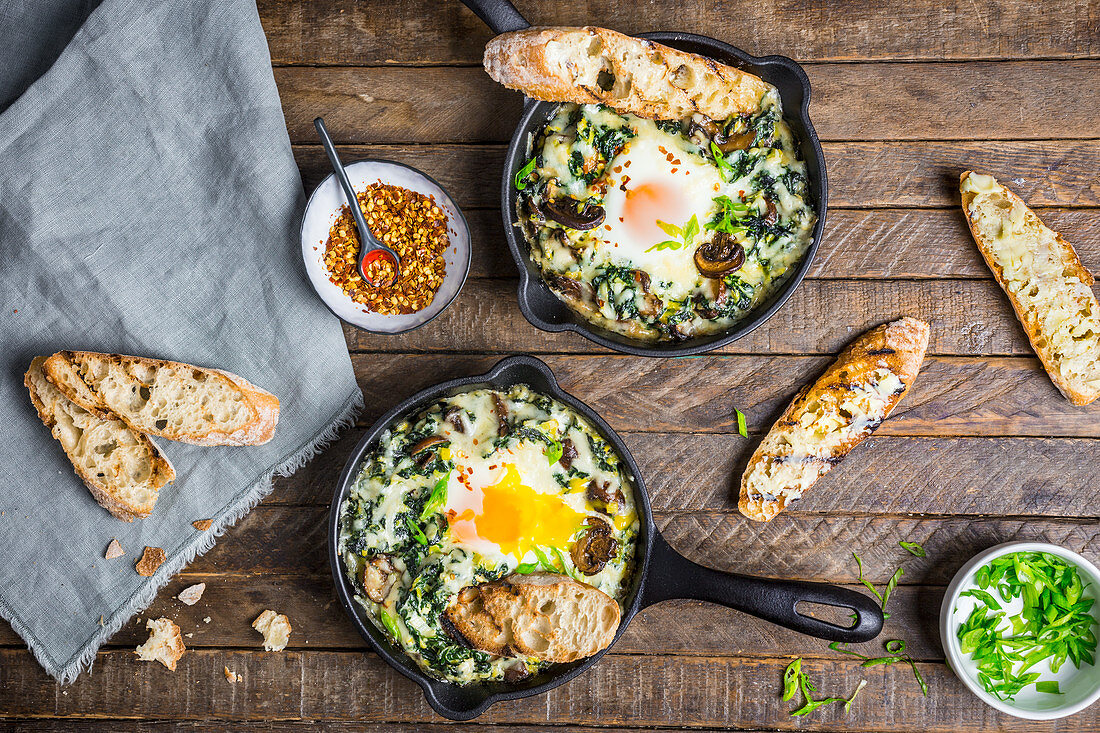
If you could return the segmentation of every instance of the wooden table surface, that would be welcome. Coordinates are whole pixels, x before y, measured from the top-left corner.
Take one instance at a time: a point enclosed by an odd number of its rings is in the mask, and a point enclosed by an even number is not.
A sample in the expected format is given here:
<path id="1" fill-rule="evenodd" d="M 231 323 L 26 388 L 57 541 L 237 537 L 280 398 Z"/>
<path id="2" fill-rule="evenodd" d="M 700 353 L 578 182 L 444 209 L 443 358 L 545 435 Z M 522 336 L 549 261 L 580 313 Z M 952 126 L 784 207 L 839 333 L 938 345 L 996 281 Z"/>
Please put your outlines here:
<path id="1" fill-rule="evenodd" d="M 335 479 L 366 425 L 411 392 L 441 380 L 482 371 L 504 355 L 525 351 L 542 356 L 568 390 L 598 410 L 624 437 L 642 467 L 659 527 L 676 550 L 719 569 L 859 586 L 851 552 L 862 555 L 871 581 L 884 584 L 899 564 L 905 568 L 884 634 L 861 651 L 879 655 L 884 639 L 904 638 L 930 688 L 925 699 L 905 665 L 863 669 L 820 642 L 714 605 L 667 601 L 639 615 L 613 650 L 588 673 L 546 695 L 494 706 L 477 722 L 516 730 L 669 728 L 766 730 L 953 731 L 1100 731 L 1100 706 L 1059 722 L 1037 724 L 1002 715 L 978 702 L 944 666 L 936 619 L 945 585 L 965 560 L 988 546 L 1015 539 L 1047 540 L 1100 560 L 1099 407 L 1075 408 L 1053 388 L 969 236 L 958 206 L 957 175 L 969 166 L 997 174 L 1075 245 L 1086 267 L 1100 271 L 1100 4 L 1090 0 L 811 2 L 652 2 L 517 3 L 533 24 L 601 24 L 627 32 L 685 30 L 708 34 L 758 55 L 781 53 L 802 61 L 813 85 L 812 118 L 823 142 L 831 186 L 826 233 L 810 275 L 776 316 L 747 338 L 702 358 L 651 360 L 615 355 L 574 334 L 544 334 L 527 324 L 516 306 L 514 265 L 506 253 L 498 204 L 502 157 L 520 110 L 520 96 L 491 82 L 478 64 L 489 30 L 455 0 L 259 0 L 288 124 L 308 191 L 327 171 L 310 122 L 323 114 L 346 159 L 384 156 L 420 167 L 441 181 L 467 213 L 475 247 L 470 277 L 457 301 L 431 325 L 397 338 L 344 331 L 367 403 L 359 425 L 293 478 L 278 481 L 274 493 L 162 591 L 147 615 L 169 615 L 192 637 L 177 672 L 134 661 L 132 650 L 146 635 L 136 620 L 117 634 L 75 684 L 61 688 L 44 674 L 9 627 L 0 621 L 0 722 L 32 730 L 157 730 L 181 723 L 193 730 L 287 730 L 470 731 L 475 724 L 449 726 L 425 704 L 418 688 L 369 652 L 335 600 L 325 552 L 325 519 Z M 736 512 L 736 482 L 753 447 L 793 394 L 859 332 L 904 314 L 932 321 L 928 358 L 914 388 L 880 430 L 791 510 L 763 526 Z M 836 705 L 797 720 L 779 698 L 782 670 L 797 655 L 823 694 L 848 694 L 862 678 L 869 682 L 848 716 Z M 286 652 L 264 653 L 249 622 L 268 607 L 289 615 L 295 629 Z M 187 608 L 172 597 L 196 581 L 208 584 L 201 603 Z M 923 543 L 928 558 L 911 558 L 898 541 Z M 734 408 L 747 415 L 750 439 L 737 435 Z M 224 665 L 244 676 L 235 686 L 223 678 Z"/>

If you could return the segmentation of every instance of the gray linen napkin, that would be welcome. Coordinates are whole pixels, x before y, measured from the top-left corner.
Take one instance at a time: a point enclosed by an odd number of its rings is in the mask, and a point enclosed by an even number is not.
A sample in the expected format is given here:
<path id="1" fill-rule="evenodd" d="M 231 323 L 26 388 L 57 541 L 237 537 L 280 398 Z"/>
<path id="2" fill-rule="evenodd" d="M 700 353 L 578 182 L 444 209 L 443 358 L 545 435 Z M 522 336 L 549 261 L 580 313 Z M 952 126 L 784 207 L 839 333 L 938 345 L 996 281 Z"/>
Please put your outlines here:
<path id="1" fill-rule="evenodd" d="M 0 554 L 0 614 L 9 621 L 51 675 L 69 682 L 92 662 L 97 648 L 128 619 L 150 603 L 157 590 L 268 492 L 273 475 L 289 474 L 316 453 L 362 404 L 339 323 L 308 287 L 297 240 L 303 193 L 288 138 L 263 34 L 253 0 L 106 0 L 90 14 L 53 65 L 0 115 Z M 97 506 L 32 408 L 21 378 L 32 357 L 62 349 L 130 353 L 185 361 L 236 372 L 281 398 L 281 416 L 274 439 L 261 447 L 199 447 L 159 440 L 177 470 L 177 481 L 163 490 L 151 517 L 126 525 Z M 145 546 L 163 547 L 169 559 L 151 579 L 138 576 L 133 565 Z M 0 48 L 0 65 L 43 61 Z M 128 554 L 104 561 L 104 549 L 116 536 Z M 190 522 L 213 517 L 212 530 L 197 532 Z M 26 85 L 25 76 L 10 73 L 6 81 Z"/>

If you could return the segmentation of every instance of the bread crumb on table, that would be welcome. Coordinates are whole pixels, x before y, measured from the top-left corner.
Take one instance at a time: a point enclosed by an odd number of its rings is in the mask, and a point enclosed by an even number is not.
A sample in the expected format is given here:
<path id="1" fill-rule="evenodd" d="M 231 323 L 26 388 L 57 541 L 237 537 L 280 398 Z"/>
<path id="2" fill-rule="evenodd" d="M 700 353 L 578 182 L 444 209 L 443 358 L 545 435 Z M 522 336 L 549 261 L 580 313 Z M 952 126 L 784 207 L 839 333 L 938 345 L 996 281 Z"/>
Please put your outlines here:
<path id="1" fill-rule="evenodd" d="M 207 616 L 208 617 L 204 617 L 203 622 L 207 624 L 209 624 L 211 621 L 211 617 Z"/>
<path id="2" fill-rule="evenodd" d="M 233 673 L 227 666 L 223 668 L 223 672 L 228 682 L 234 684 L 243 680 L 242 675 Z"/>
<path id="3" fill-rule="evenodd" d="M 212 523 L 212 519 L 204 519 L 191 522 L 194 528 L 200 531 L 207 531 L 211 527 Z"/>
<path id="4" fill-rule="evenodd" d="M 206 586 L 206 583 L 199 583 L 187 587 L 180 592 L 177 597 L 181 602 L 189 606 L 195 605 L 201 598 Z"/>
<path id="5" fill-rule="evenodd" d="M 269 609 L 264 611 L 251 625 L 264 636 L 264 650 L 269 651 L 282 651 L 287 645 L 292 628 L 287 617 Z"/>
<path id="6" fill-rule="evenodd" d="M 158 661 L 170 670 L 175 671 L 177 662 L 183 655 L 186 650 L 179 627 L 168 618 L 150 619 L 146 625 L 151 632 L 148 640 L 143 644 L 137 647 L 135 651 L 140 661 Z"/>
<path id="7" fill-rule="evenodd" d="M 106 549 L 104 557 L 109 560 L 119 557 L 125 554 L 125 552 L 121 546 L 117 538 L 113 538 Z"/>
<path id="8" fill-rule="evenodd" d="M 163 549 L 158 547 L 150 547 L 146 546 L 142 556 L 139 561 L 135 564 L 135 568 L 139 575 L 148 577 L 153 575 L 160 565 L 164 563 L 166 559 L 166 555 Z"/>

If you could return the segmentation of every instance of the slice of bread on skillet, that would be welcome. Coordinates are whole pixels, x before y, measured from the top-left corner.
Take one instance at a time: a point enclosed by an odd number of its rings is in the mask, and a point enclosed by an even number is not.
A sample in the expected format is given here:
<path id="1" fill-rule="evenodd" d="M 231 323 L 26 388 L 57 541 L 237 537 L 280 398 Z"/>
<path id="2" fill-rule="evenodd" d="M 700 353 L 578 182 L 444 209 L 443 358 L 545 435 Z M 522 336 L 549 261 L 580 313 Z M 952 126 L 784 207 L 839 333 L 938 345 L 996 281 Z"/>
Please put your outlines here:
<path id="1" fill-rule="evenodd" d="M 966 171 L 960 179 L 962 206 L 971 232 L 986 262 L 1009 299 L 1034 349 L 1057 388 L 1075 405 L 1088 405 L 1100 396 L 1100 306 L 1091 288 L 1094 278 L 1082 265 L 1072 245 L 1046 226 L 1022 200 L 990 176 Z"/>
<path id="2" fill-rule="evenodd" d="M 94 414 L 116 416 L 135 430 L 171 440 L 200 445 L 255 445 L 265 443 L 273 436 L 279 414 L 279 400 L 272 394 L 231 373 L 176 362 L 113 354 L 61 351 L 48 358 L 43 367 L 46 377 L 72 401 Z"/>
<path id="3" fill-rule="evenodd" d="M 136 518 L 144 518 L 152 511 L 161 487 L 175 478 L 174 468 L 152 440 L 117 419 L 99 417 L 72 402 L 46 379 L 42 369 L 45 357 L 35 357 L 26 373 L 24 382 L 40 418 L 60 443 L 78 475 L 85 483 L 98 503 L 119 519 L 129 522 Z"/>
<path id="4" fill-rule="evenodd" d="M 648 40 L 635 38 L 607 29 L 588 26 L 584 27 L 535 27 L 500 35 L 487 42 L 483 60 L 486 71 L 496 81 L 538 100 L 604 104 L 618 111 L 653 119 L 683 119 L 697 112 L 717 121 L 742 113 L 757 111 L 765 94 L 774 88 L 758 77 L 699 55 L 681 51 Z"/>
<path id="5" fill-rule="evenodd" d="M 514 574 L 495 582 L 464 588 L 455 603 L 445 613 L 445 618 L 464 641 L 474 648 L 499 656 L 532 658 L 552 662 L 570 662 L 593 655 L 611 645 L 619 625 L 621 613 L 617 602 L 600 590 L 562 575 L 547 573 L 536 573 L 531 575 Z"/>
<path id="6" fill-rule="evenodd" d="M 870 330 L 848 346 L 814 384 L 801 390 L 754 452 L 742 477 L 739 504 L 740 513 L 753 520 L 768 521 L 797 499 L 861 442 L 873 433 L 911 387 L 922 364 L 930 333 L 929 324 L 914 318 L 906 317 Z"/>

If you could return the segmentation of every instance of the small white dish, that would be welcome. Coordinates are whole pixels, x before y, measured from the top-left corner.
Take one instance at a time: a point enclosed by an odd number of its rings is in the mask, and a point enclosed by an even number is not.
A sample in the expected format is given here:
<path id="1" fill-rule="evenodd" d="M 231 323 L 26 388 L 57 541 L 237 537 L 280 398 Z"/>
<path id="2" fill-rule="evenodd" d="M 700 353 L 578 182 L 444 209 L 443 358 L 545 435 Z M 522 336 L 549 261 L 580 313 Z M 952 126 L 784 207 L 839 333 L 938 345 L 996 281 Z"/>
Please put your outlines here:
<path id="1" fill-rule="evenodd" d="M 448 218 L 449 245 L 445 253 L 446 267 L 444 281 L 431 304 L 422 311 L 406 315 L 385 315 L 369 311 L 362 305 L 355 302 L 336 285 L 331 282 L 323 258 L 330 230 L 340 211 L 347 201 L 334 174 L 329 174 L 312 193 L 306 206 L 301 225 L 302 256 L 311 284 L 328 308 L 342 320 L 365 330 L 382 334 L 397 334 L 417 328 L 432 320 L 450 304 L 458 294 L 467 277 L 471 256 L 470 232 L 465 217 L 446 191 L 429 176 L 404 164 L 385 160 L 362 160 L 345 165 L 345 170 L 357 193 L 378 182 L 401 187 L 432 197 Z"/>
<path id="2" fill-rule="evenodd" d="M 1032 542 L 1012 542 L 993 547 L 977 555 L 959 570 L 949 585 L 940 610 L 940 638 L 950 668 L 975 695 L 993 708 L 1017 717 L 1032 720 L 1051 720 L 1071 715 L 1081 711 L 1100 699 L 1100 666 L 1083 664 L 1079 670 L 1067 659 L 1057 674 L 1052 674 L 1046 662 L 1039 663 L 1029 671 L 1041 672 L 1041 680 L 1058 680 L 1063 694 L 1059 695 L 1038 692 L 1032 684 L 1017 694 L 1012 702 L 1004 701 L 987 692 L 977 679 L 976 666 L 968 655 L 962 653 L 956 630 L 969 616 L 978 601 L 972 597 L 960 597 L 960 593 L 978 587 L 974 579 L 976 571 L 996 558 L 1018 552 L 1043 552 L 1055 555 L 1074 565 L 1086 587 L 1081 596 L 1095 599 L 1100 598 L 1100 569 L 1079 554 L 1052 544 Z M 1095 619 L 1100 611 L 1099 602 L 1090 610 Z M 1019 605 L 1005 605 L 1011 614 L 1018 611 Z"/>

